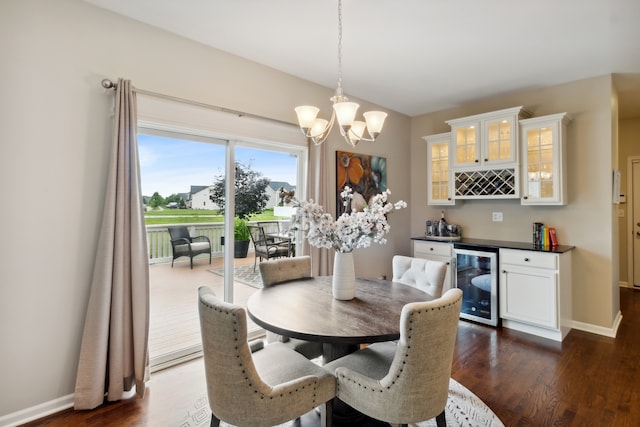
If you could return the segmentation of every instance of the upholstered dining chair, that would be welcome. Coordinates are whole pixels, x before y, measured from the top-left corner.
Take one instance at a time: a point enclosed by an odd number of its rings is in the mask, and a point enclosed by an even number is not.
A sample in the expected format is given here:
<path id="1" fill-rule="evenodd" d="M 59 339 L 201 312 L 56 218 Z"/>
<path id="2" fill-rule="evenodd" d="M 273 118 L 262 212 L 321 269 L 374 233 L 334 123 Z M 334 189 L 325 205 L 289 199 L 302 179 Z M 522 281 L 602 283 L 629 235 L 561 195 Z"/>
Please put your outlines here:
<path id="1" fill-rule="evenodd" d="M 201 254 L 209 254 L 209 263 L 210 265 L 212 256 L 211 251 L 211 243 L 209 238 L 205 236 L 190 236 L 187 226 L 172 226 L 168 228 L 172 249 L 173 258 L 172 259 L 172 269 L 175 259 L 185 256 L 190 257 L 190 265 L 193 269 L 193 258 Z"/>
<path id="2" fill-rule="evenodd" d="M 442 262 L 397 255 L 392 258 L 392 272 L 393 274 L 392 281 L 415 287 L 430 295 L 433 298 L 439 298 L 446 289 L 443 289 L 446 273 L 447 265 Z"/>
<path id="3" fill-rule="evenodd" d="M 397 344 L 392 342 L 376 343 L 326 364 L 324 368 L 335 373 L 337 380 L 337 398 L 362 413 L 383 422 L 405 425 L 435 418 L 439 427 L 446 426 L 445 413 L 453 355 L 462 296 L 462 290 L 455 288 L 447 291 L 442 297 L 432 301 L 409 303 L 403 307 L 400 320 L 400 339 Z"/>
<path id="4" fill-rule="evenodd" d="M 247 340 L 247 319 L 245 310 L 241 307 L 218 299 L 210 288 L 203 286 L 199 288 L 199 311 L 208 397 L 212 415 L 211 426 L 218 426 L 221 420 L 237 426 L 250 427 L 272 426 L 296 419 L 320 405 L 323 426 L 331 426 L 332 400 L 335 395 L 335 378 L 331 374 L 281 343 L 271 343 L 252 353 Z"/>
<path id="5" fill-rule="evenodd" d="M 285 241 L 270 239 L 268 239 L 264 230 L 265 227 L 249 225 L 248 227 L 254 247 L 255 254 L 254 265 L 254 272 L 258 257 L 262 263 L 263 258 L 267 260 L 274 258 L 287 257 L 290 255 L 289 241 Z"/>
<path id="6" fill-rule="evenodd" d="M 264 287 L 272 286 L 281 283 L 292 280 L 308 278 L 312 276 L 311 267 L 311 258 L 308 256 L 300 256 L 298 257 L 286 258 L 264 261 L 259 264 L 259 269 Z M 267 331 L 267 342 L 279 341 L 310 359 L 322 356 L 323 352 L 323 343 L 287 337 Z"/>

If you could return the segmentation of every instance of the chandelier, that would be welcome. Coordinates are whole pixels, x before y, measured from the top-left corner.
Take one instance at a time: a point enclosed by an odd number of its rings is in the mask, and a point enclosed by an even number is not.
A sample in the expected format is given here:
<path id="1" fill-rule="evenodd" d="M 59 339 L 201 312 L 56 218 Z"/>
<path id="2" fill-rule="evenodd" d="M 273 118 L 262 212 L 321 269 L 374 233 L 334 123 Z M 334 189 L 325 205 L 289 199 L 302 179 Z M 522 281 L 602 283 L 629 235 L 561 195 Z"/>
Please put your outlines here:
<path id="1" fill-rule="evenodd" d="M 362 140 L 367 141 L 375 141 L 382 129 L 387 113 L 380 111 L 370 111 L 363 113 L 365 121 L 355 120 L 359 104 L 354 102 L 350 102 L 343 92 L 342 85 L 342 1 L 338 0 L 338 82 L 334 96 L 330 98 L 333 104 L 332 114 L 329 121 L 317 117 L 320 109 L 314 106 L 299 106 L 295 108 L 300 128 L 306 137 L 311 139 L 315 145 L 320 145 L 325 141 L 332 128 L 335 121 L 337 120 L 341 134 L 350 145 L 354 147 Z M 365 129 L 369 135 L 369 138 L 364 137 Z"/>

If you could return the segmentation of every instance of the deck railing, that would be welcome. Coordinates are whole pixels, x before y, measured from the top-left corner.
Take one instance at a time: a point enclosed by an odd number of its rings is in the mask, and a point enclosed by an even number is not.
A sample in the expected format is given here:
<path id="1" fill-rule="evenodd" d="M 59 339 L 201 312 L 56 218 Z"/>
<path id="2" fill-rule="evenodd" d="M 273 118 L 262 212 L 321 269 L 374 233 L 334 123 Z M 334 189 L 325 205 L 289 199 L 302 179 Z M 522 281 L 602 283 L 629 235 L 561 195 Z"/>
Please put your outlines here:
<path id="1" fill-rule="evenodd" d="M 168 225 L 146 225 L 149 257 L 149 264 L 153 264 L 170 261 L 172 260 L 172 251 L 168 229 Z M 224 222 L 216 222 L 214 223 L 192 223 L 180 224 L 188 227 L 190 236 L 205 236 L 209 238 L 211 242 L 213 257 L 222 257 L 224 249 L 222 239 L 224 231 Z M 266 223 L 265 230 L 267 233 L 278 232 L 278 221 L 261 221 L 261 223 Z M 256 222 L 248 222 L 251 224 Z"/>

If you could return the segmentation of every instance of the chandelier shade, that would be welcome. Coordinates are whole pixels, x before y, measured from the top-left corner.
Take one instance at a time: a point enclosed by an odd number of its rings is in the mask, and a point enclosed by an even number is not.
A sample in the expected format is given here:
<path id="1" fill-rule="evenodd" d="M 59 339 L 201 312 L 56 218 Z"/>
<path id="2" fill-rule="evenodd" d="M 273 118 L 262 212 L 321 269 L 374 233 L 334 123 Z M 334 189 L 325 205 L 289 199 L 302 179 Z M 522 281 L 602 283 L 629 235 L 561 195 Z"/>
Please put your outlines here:
<path id="1" fill-rule="evenodd" d="M 318 114 L 320 110 L 319 108 L 312 106 L 299 106 L 294 109 L 297 115 L 298 122 L 301 129 L 306 132 L 310 130 L 314 125 Z"/>
<path id="2" fill-rule="evenodd" d="M 355 119 L 355 116 L 359 107 L 359 104 L 352 102 L 338 102 L 333 105 L 333 109 L 336 115 L 336 118 L 343 132 L 343 133 L 348 132 L 352 125 Z"/>
<path id="3" fill-rule="evenodd" d="M 348 98 L 343 94 L 342 83 L 342 1 L 338 0 L 338 68 L 339 72 L 338 85 L 334 96 L 330 98 L 333 104 L 332 112 L 330 120 L 318 118 L 320 108 L 313 106 L 297 106 L 295 110 L 300 128 L 305 136 L 310 139 L 317 145 L 322 144 L 326 139 L 336 121 L 346 142 L 354 146 L 362 140 L 374 142 L 382 130 L 387 113 L 380 111 L 368 111 L 363 113 L 364 121 L 356 120 L 359 103 L 349 102 Z M 369 137 L 364 137 L 366 129 Z"/>

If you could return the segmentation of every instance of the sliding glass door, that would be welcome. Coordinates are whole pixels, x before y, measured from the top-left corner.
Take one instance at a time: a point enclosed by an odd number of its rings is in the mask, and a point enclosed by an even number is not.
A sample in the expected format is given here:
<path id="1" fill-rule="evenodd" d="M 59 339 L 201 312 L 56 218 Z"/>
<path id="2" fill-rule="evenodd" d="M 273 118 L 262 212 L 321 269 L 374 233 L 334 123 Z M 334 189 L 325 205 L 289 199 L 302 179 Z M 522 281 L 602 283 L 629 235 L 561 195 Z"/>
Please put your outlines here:
<path id="1" fill-rule="evenodd" d="M 139 128 L 138 140 L 140 156 L 142 191 L 144 199 L 149 251 L 150 289 L 150 325 L 149 348 L 152 367 L 162 367 L 198 356 L 201 350 L 197 303 L 197 290 L 199 286 L 210 286 L 220 297 L 245 307 L 247 299 L 262 286 L 256 259 L 252 246 L 246 253 L 236 253 L 239 242 L 234 242 L 233 227 L 227 227 L 225 219 L 237 217 L 236 211 L 226 217 L 220 212 L 230 205 L 227 191 L 234 187 L 242 193 L 247 191 L 246 182 L 236 183 L 236 168 L 251 172 L 253 179 L 265 185 L 262 190 L 264 202 L 260 212 L 248 218 L 250 224 L 260 222 L 274 229 L 287 218 L 276 215 L 280 189 L 296 193 L 303 185 L 306 166 L 306 152 L 297 147 L 291 147 L 284 144 L 242 140 L 229 140 L 155 128 L 147 123 Z M 185 226 L 191 236 L 210 240 L 212 255 L 210 264 L 206 254 L 196 256 L 192 261 L 189 257 L 174 258 L 168 227 Z M 250 321 L 250 336 L 257 336 L 262 332 Z M 220 188 L 225 189 L 222 201 L 219 192 Z M 225 250 L 227 244 L 234 247 Z"/>

